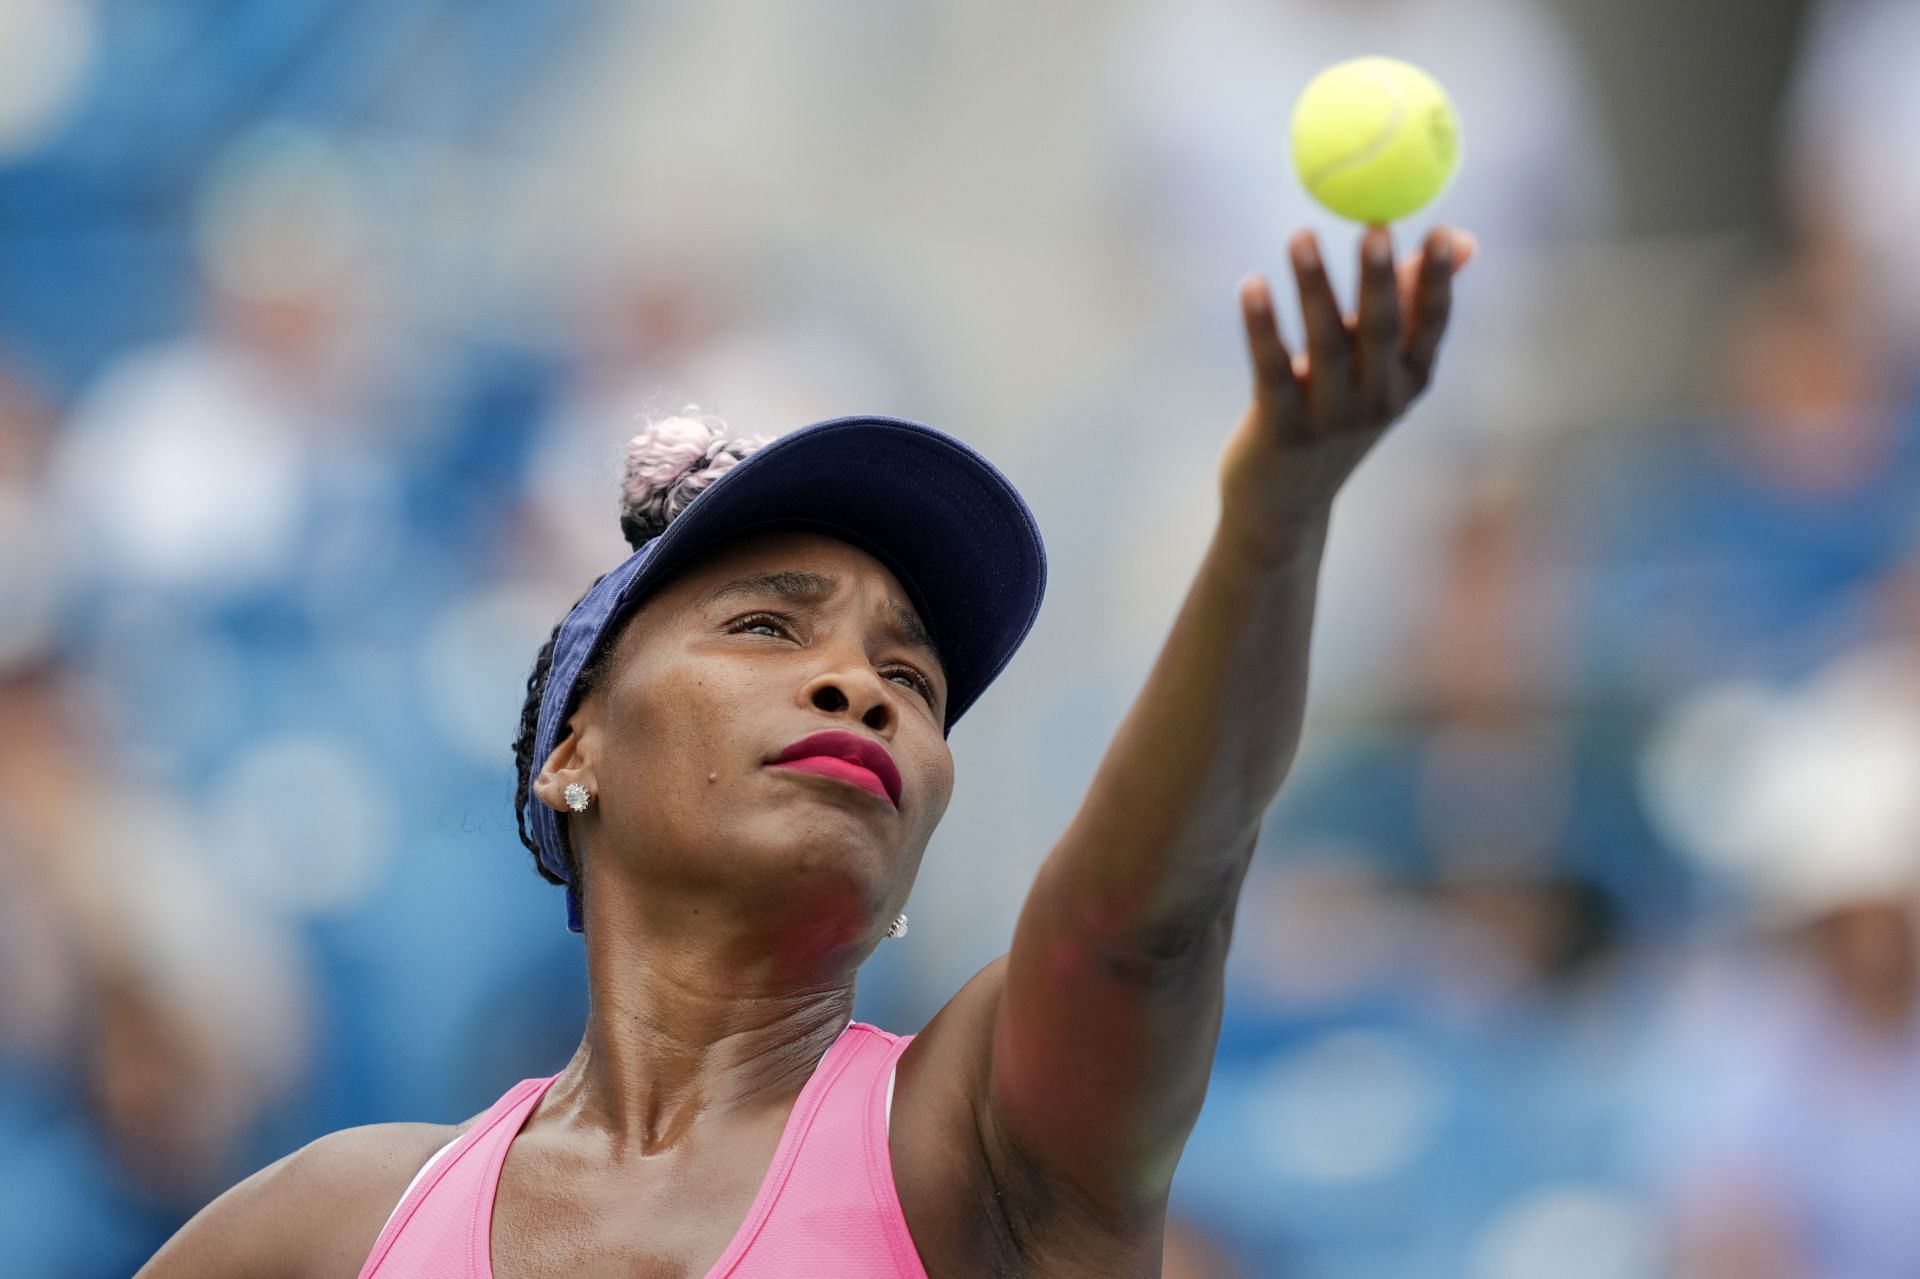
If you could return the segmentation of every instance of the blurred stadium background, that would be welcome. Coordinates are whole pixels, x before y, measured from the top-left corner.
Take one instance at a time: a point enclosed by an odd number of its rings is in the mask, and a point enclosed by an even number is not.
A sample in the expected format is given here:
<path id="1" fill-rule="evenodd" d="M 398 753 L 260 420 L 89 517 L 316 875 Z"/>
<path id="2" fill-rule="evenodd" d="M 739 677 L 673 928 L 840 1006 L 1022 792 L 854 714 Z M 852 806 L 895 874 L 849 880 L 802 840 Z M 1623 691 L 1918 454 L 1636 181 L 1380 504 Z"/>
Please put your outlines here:
<path id="1" fill-rule="evenodd" d="M 941 424 L 999 461 L 1034 503 L 1053 554 L 1052 596 L 1026 649 L 953 740 L 960 781 L 909 907 L 914 928 L 862 971 L 859 1016 L 906 1032 L 1006 944 L 1023 893 L 1157 649 L 1211 524 L 1217 454 L 1247 392 L 1233 288 L 1247 270 L 1284 279 L 1286 235 L 1317 226 L 1350 292 L 1355 235 L 1308 205 L 1285 156 L 1286 109 L 1319 65 L 1367 51 L 1408 57 L 1450 86 L 1464 119 L 1464 170 L 1400 243 L 1442 220 L 1479 234 L 1436 389 L 1342 495 L 1326 570 L 1309 731 L 1241 906 L 1217 1073 L 1177 1179 L 1168 1275 L 1324 1279 L 1893 1279 L 1920 1275 L 1920 503 L 1920 6 L 1905 0 L 1115 0 L 683 5 L 595 0 L 0 0 L 0 1238 L 10 1275 L 125 1276 L 214 1192 L 325 1130 L 394 1118 L 454 1121 L 568 1056 L 585 1012 L 580 947 L 513 834 L 510 742 L 529 664 L 550 623 L 621 550 L 612 509 L 615 457 L 638 417 L 695 403 L 749 432 L 869 409 Z"/>

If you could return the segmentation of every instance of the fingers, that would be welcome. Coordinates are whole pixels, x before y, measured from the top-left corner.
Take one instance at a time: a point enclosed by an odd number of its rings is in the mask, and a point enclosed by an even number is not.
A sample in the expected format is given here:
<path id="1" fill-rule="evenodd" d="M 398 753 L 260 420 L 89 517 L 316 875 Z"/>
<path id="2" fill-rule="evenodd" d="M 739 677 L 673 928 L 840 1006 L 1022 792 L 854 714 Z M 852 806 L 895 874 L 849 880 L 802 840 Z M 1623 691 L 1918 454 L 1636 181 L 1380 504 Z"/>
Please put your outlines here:
<path id="1" fill-rule="evenodd" d="M 1412 286 L 1410 329 L 1406 338 L 1405 364 L 1417 388 L 1423 388 L 1430 379 L 1434 362 L 1451 308 L 1451 279 L 1457 267 L 1455 256 L 1456 238 L 1444 228 L 1436 228 L 1427 238 Z M 1470 238 L 1464 249 L 1470 255 L 1472 246 Z"/>
<path id="2" fill-rule="evenodd" d="M 1413 313 L 1420 273 L 1424 260 L 1424 249 L 1398 262 L 1396 266 L 1398 277 L 1403 316 L 1411 317 Z M 1457 276 L 1474 257 L 1477 249 L 1477 237 L 1466 231 L 1454 230 L 1453 235 L 1454 251 L 1453 274 Z"/>
<path id="3" fill-rule="evenodd" d="M 1473 255 L 1477 242 L 1467 233 L 1435 227 L 1419 253 L 1396 267 L 1389 228 L 1375 225 L 1362 235 L 1359 305 L 1352 321 L 1342 315 L 1312 231 L 1299 231 L 1289 243 L 1307 336 L 1307 359 L 1295 360 L 1280 336 L 1267 281 L 1254 275 L 1242 281 L 1240 295 L 1259 396 L 1287 412 L 1304 411 L 1310 401 L 1314 417 L 1332 421 L 1358 409 L 1362 418 L 1383 421 L 1393 418 L 1428 384 L 1451 308 L 1451 279 Z"/>
<path id="4" fill-rule="evenodd" d="M 1361 246 L 1360 292 L 1354 336 L 1358 376 L 1359 402 L 1364 412 L 1383 419 L 1399 411 L 1398 388 L 1402 341 L 1402 318 L 1398 284 L 1393 263 L 1391 235 L 1385 227 L 1371 227 L 1364 234 Z"/>
<path id="5" fill-rule="evenodd" d="M 1353 344 L 1311 231 L 1300 231 L 1291 240 L 1291 252 L 1307 334 L 1310 374 L 1308 391 L 1317 399 L 1324 394 L 1344 394 L 1353 377 Z"/>
<path id="6" fill-rule="evenodd" d="M 1299 409 L 1300 389 L 1295 373 L 1293 358 L 1280 334 L 1268 282 L 1258 276 L 1248 276 L 1240 284 L 1240 300 L 1254 369 L 1256 398 L 1285 413 L 1292 414 Z"/>

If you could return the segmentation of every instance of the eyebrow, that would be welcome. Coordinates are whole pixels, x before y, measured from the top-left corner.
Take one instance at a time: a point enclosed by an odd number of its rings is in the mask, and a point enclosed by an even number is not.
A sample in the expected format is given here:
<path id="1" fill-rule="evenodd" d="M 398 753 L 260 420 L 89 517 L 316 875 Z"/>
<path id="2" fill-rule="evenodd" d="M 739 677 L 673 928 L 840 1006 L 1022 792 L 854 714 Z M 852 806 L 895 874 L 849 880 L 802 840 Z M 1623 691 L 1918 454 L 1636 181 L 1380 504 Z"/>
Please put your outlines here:
<path id="1" fill-rule="evenodd" d="M 790 603 L 813 604 L 824 602 L 840 589 L 840 578 L 802 570 L 784 570 L 731 580 L 714 589 L 700 600 L 699 607 L 705 607 L 724 599 L 739 596 L 756 597 L 771 595 Z M 891 602 L 890 609 L 895 634 L 902 641 L 925 650 L 938 661 L 942 661 L 939 649 L 931 634 L 913 611 L 897 602 Z"/>

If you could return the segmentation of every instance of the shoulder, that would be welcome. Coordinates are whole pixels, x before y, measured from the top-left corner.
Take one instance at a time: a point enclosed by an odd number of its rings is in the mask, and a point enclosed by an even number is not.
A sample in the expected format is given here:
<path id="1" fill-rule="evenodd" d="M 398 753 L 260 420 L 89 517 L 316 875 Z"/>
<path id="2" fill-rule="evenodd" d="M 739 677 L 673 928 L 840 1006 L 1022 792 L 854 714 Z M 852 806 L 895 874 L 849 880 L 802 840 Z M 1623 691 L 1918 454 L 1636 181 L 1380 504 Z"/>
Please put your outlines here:
<path id="1" fill-rule="evenodd" d="M 471 1125 L 472 1119 L 460 1124 L 390 1123 L 343 1129 L 317 1139 L 238 1183 L 197 1214 L 144 1266 L 137 1279 L 270 1275 L 355 1279 L 389 1214 L 415 1174 L 435 1152 Z"/>

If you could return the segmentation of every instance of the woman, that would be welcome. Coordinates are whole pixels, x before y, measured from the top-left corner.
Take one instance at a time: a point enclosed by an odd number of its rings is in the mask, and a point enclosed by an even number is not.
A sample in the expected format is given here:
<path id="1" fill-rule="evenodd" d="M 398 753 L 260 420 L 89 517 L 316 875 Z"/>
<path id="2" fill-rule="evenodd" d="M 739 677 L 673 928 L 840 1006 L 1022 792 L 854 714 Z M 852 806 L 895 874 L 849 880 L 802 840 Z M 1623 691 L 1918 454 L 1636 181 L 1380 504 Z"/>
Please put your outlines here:
<path id="1" fill-rule="evenodd" d="M 1364 235 L 1358 315 L 1343 319 L 1310 233 L 1291 244 L 1309 340 L 1302 359 L 1282 344 L 1265 281 L 1244 280 L 1239 296 L 1255 373 L 1253 402 L 1225 447 L 1219 525 L 1161 656 L 1099 769 L 1082 809 L 1041 867 L 1007 953 L 968 982 L 917 1036 L 897 1036 L 851 1020 L 857 966 L 891 932 L 955 780 L 944 734 L 1012 656 L 1039 607 L 1045 560 L 1025 504 L 994 468 L 951 437 L 896 419 L 838 419 L 764 445 L 656 433 L 637 440 L 623 526 L 638 549 L 570 612 L 535 668 L 520 744 L 522 831 L 585 938 L 592 1006 L 579 1052 L 555 1077 L 524 1081 L 465 1125 L 383 1124 L 330 1134 L 250 1177 L 192 1219 L 141 1273 L 152 1276 L 805 1276 L 1158 1275 L 1170 1180 L 1209 1080 L 1234 906 L 1261 819 L 1290 765 L 1301 723 L 1316 578 L 1334 496 L 1366 452 L 1428 383 L 1469 238 L 1439 229 L 1400 271 L 1385 228 Z"/>

